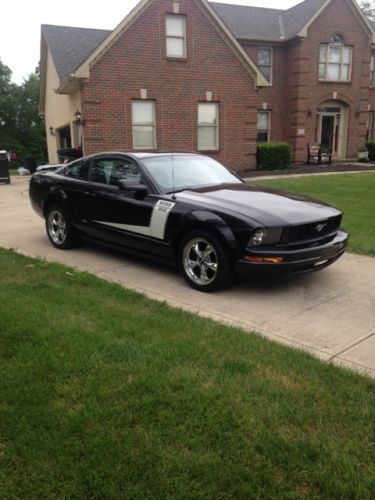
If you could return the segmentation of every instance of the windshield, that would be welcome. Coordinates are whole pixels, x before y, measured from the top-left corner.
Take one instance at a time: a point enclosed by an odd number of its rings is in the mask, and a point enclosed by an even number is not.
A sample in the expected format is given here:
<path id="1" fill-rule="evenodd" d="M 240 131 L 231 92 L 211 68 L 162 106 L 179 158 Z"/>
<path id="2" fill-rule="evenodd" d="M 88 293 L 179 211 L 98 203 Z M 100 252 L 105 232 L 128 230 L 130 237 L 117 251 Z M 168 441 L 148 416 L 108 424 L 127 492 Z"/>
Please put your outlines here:
<path id="1" fill-rule="evenodd" d="M 177 155 L 175 156 L 164 156 L 144 159 L 143 163 L 149 173 L 164 192 L 169 192 L 202 186 L 222 184 L 230 183 L 230 184 L 243 182 L 212 158 L 195 155 Z M 174 183 L 173 180 L 173 170 L 174 172 Z"/>

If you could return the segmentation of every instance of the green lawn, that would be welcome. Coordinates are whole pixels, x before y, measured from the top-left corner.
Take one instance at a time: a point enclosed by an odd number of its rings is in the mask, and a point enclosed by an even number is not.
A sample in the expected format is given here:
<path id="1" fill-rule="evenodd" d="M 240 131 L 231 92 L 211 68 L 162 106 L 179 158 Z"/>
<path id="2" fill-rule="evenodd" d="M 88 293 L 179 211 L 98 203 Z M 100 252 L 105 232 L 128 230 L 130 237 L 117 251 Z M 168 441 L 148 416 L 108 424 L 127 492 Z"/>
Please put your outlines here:
<path id="1" fill-rule="evenodd" d="M 334 205 L 344 211 L 343 227 L 352 235 L 349 244 L 349 251 L 369 255 L 375 255 L 375 173 L 362 173 L 360 174 L 346 174 L 323 176 L 308 176 L 301 178 L 278 179 L 268 180 L 259 180 L 255 183 L 269 187 L 275 187 L 292 192 L 304 194 L 321 199 Z"/>
<path id="2" fill-rule="evenodd" d="M 281 499 L 324 498 L 371 499 L 374 491 L 374 381 L 324 363 L 307 355 L 267 341 L 262 338 L 177 310 L 84 273 L 78 273 L 58 265 L 34 260 L 0 249 L 0 499 L 78 498 L 118 499 Z"/>

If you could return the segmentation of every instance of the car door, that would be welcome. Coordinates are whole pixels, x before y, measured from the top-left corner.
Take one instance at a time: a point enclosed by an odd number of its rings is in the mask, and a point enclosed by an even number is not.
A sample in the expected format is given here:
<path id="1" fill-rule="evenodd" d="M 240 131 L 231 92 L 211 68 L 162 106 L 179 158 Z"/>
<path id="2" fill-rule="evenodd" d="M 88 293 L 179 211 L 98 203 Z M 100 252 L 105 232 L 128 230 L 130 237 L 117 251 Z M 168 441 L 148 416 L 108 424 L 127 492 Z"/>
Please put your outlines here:
<path id="1" fill-rule="evenodd" d="M 87 160 L 78 160 L 67 166 L 61 174 L 61 179 L 58 187 L 61 187 L 66 196 L 69 208 L 72 213 L 75 224 L 80 228 L 85 217 L 85 196 L 84 194 L 88 188 L 89 184 L 89 168 L 90 162 Z"/>
<path id="2" fill-rule="evenodd" d="M 139 167 L 133 159 L 126 157 L 107 156 L 93 159 L 90 164 L 89 175 L 89 184 L 85 190 L 84 212 L 86 225 L 85 232 L 93 237 L 124 246 L 139 248 L 142 242 L 149 248 L 149 243 L 145 242 L 150 236 L 149 231 L 153 208 L 156 200 L 151 188 L 141 195 L 135 191 L 121 189 L 119 182 L 124 180 L 139 183 L 146 182 L 142 177 Z"/>

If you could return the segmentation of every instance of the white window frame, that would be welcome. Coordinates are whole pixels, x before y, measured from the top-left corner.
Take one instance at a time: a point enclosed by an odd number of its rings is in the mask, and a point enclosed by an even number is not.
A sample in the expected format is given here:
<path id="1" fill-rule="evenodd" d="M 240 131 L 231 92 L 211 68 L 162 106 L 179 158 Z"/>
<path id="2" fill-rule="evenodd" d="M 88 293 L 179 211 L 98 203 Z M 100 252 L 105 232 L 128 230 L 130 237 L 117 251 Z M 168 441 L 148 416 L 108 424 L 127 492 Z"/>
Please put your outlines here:
<path id="1" fill-rule="evenodd" d="M 341 41 L 333 41 L 336 35 L 333 35 L 329 43 L 321 43 L 319 47 L 319 52 L 318 61 L 319 59 L 318 73 L 319 81 L 326 81 L 349 82 L 350 84 L 352 77 L 353 47 L 349 45 L 345 45 L 344 40 L 340 36 Z M 340 63 L 329 63 L 330 49 L 334 49 L 340 49 Z M 328 76 L 328 69 L 330 65 L 339 66 L 339 79 L 330 79 Z M 343 57 L 345 49 L 350 49 L 350 57 L 349 64 L 345 63 Z M 343 69 L 345 66 L 349 66 L 348 79 L 342 78 L 343 74 Z M 321 53 L 323 46 L 325 49 L 325 61 L 321 61 Z M 325 66 L 324 71 L 324 75 L 322 78 L 320 75 L 320 68 L 323 64 Z"/>
<path id="2" fill-rule="evenodd" d="M 369 111 L 368 111 L 366 123 L 366 142 L 370 142 L 373 141 L 374 121 L 374 112 L 375 111 L 371 110 Z"/>
<path id="3" fill-rule="evenodd" d="M 375 55 L 373 54 L 371 55 L 370 68 L 370 85 L 371 87 L 375 87 Z"/>
<path id="4" fill-rule="evenodd" d="M 271 47 L 260 47 L 258 48 L 257 57 L 257 66 L 260 71 L 265 78 L 270 82 L 268 83 L 272 83 L 273 77 L 273 48 Z M 259 54 L 261 50 L 266 50 L 270 52 L 270 64 L 268 65 L 260 64 L 259 59 Z M 263 67 L 268 68 L 270 73 L 269 78 L 264 74 L 261 68 Z"/>
<path id="5" fill-rule="evenodd" d="M 198 151 L 219 151 L 219 121 L 220 117 L 219 102 L 199 102 L 198 104 L 197 123 L 198 127 L 197 138 L 197 147 Z M 199 110 L 201 106 L 215 106 L 216 121 L 215 125 L 201 125 L 199 121 Z M 215 145 L 212 147 L 199 147 L 200 140 L 199 139 L 200 131 L 207 128 L 211 129 L 215 129 Z"/>
<path id="6" fill-rule="evenodd" d="M 165 43 L 166 51 L 166 57 L 172 59 L 186 59 L 187 57 L 186 24 L 186 16 L 178 14 L 166 14 L 165 21 L 165 29 L 166 39 Z M 170 35 L 168 33 L 168 19 L 172 19 L 177 17 L 183 21 L 183 32 L 182 36 Z M 174 55 L 168 54 L 168 39 L 177 40 L 183 40 L 183 54 L 178 56 Z"/>
<path id="7" fill-rule="evenodd" d="M 271 138 L 271 111 L 269 110 L 259 110 L 257 116 L 257 137 L 258 135 L 258 133 L 267 133 L 267 141 L 258 141 L 258 137 L 257 138 L 257 142 L 270 142 Z M 268 118 L 268 129 L 262 129 L 258 128 L 259 120 L 259 115 L 261 114 L 267 114 Z"/>
<path id="8" fill-rule="evenodd" d="M 132 100 L 131 106 L 132 108 L 132 133 L 133 149 L 138 150 L 152 150 L 156 149 L 156 104 L 154 100 Z M 135 136 L 136 134 L 135 127 L 153 127 L 153 132 L 152 136 L 153 140 L 153 145 L 148 147 L 140 147 L 136 146 Z M 152 103 L 152 121 L 146 123 L 136 122 L 134 118 L 135 113 L 134 112 L 134 106 L 139 103 Z"/>

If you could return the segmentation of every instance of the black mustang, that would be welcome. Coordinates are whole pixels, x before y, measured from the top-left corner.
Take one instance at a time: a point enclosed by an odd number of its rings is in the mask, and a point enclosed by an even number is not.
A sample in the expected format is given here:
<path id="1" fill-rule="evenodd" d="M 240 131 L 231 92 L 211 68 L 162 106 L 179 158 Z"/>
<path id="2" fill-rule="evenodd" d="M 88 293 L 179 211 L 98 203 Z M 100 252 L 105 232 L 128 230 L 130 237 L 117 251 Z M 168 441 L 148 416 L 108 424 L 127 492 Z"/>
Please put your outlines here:
<path id="1" fill-rule="evenodd" d="M 342 213 L 335 208 L 312 199 L 250 186 L 213 159 L 195 154 L 114 153 L 98 154 L 82 158 L 51 172 L 41 172 L 33 175 L 30 184 L 30 200 L 35 211 L 45 219 L 48 236 L 54 246 L 61 249 L 73 248 L 81 238 L 176 263 L 189 284 L 200 291 L 213 291 L 228 285 L 235 274 L 244 276 L 255 270 L 269 270 L 287 273 L 306 272 L 324 268 L 339 258 L 345 251 L 349 235 L 340 229 Z"/>

